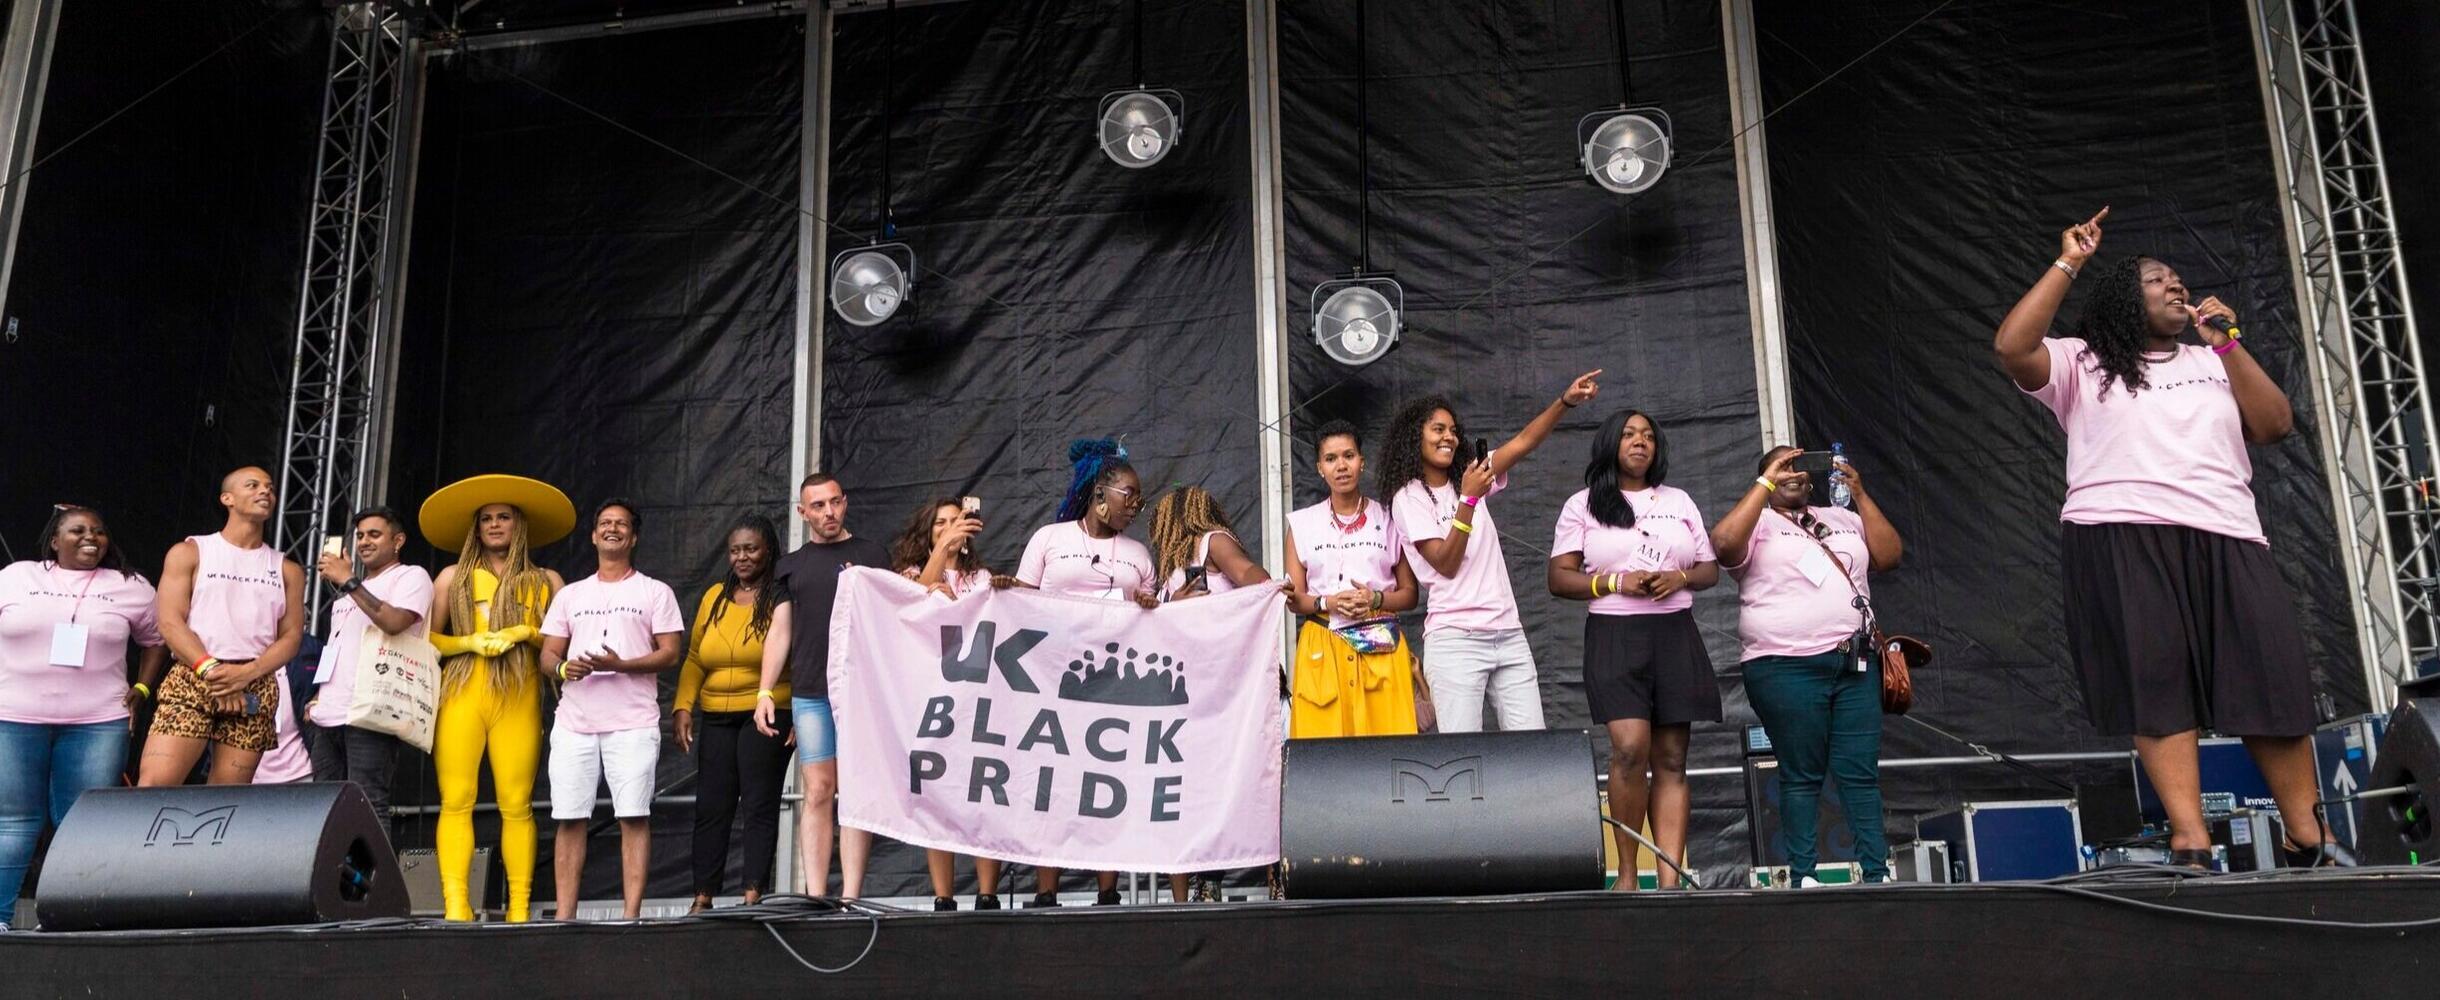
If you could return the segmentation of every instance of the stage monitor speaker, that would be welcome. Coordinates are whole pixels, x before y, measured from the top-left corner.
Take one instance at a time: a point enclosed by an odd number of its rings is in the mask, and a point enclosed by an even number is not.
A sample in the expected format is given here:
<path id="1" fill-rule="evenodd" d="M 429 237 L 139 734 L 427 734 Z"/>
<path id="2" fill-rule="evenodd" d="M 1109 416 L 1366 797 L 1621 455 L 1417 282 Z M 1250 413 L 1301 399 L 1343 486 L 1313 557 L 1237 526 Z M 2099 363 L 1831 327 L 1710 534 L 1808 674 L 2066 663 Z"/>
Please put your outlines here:
<path id="1" fill-rule="evenodd" d="M 82 795 L 58 828 L 38 886 L 37 913 L 42 930 L 61 931 L 287 925 L 408 916 L 408 894 L 387 837 L 360 789 L 350 782 L 93 790 Z"/>
<path id="2" fill-rule="evenodd" d="M 2424 863 L 2440 857 L 2440 830 L 2436 830 L 2432 809 L 2440 804 L 2440 698 L 2425 697 L 2402 702 L 2391 714 L 2366 791 L 2404 788 L 2405 792 L 2362 800 L 2362 825 L 2357 838 L 2357 854 L 2365 864 L 2404 865 Z"/>
<path id="3" fill-rule="evenodd" d="M 1282 812 L 1283 888 L 1290 899 L 1474 895 L 1600 889 L 1603 883 L 1603 843 L 1589 732 L 1582 730 L 1512 732 L 1290 740 L 1285 753 Z"/>

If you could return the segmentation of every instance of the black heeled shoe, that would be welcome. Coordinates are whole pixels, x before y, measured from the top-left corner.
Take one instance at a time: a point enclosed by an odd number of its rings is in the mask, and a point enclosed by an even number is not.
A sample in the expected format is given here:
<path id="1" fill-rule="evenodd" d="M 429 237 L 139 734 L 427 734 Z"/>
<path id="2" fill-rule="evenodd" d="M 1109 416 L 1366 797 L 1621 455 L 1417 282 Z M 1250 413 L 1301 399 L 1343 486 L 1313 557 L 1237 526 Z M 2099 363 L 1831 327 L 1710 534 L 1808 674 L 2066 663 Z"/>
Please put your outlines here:
<path id="1" fill-rule="evenodd" d="M 1053 908 L 1061 906 L 1055 892 L 1036 893 L 1029 908 Z"/>
<path id="2" fill-rule="evenodd" d="M 1101 906 L 1119 905 L 1121 901 L 1121 894 L 1115 890 L 1104 890 L 1099 892 L 1094 905 Z"/>
<path id="3" fill-rule="evenodd" d="M 958 908 L 955 898 L 943 896 L 933 898 L 933 908 L 934 912 L 955 912 Z"/>
<path id="4" fill-rule="evenodd" d="M 1001 901 L 997 895 L 989 894 L 978 894 L 975 899 L 974 911 L 996 911 L 1002 909 Z"/>

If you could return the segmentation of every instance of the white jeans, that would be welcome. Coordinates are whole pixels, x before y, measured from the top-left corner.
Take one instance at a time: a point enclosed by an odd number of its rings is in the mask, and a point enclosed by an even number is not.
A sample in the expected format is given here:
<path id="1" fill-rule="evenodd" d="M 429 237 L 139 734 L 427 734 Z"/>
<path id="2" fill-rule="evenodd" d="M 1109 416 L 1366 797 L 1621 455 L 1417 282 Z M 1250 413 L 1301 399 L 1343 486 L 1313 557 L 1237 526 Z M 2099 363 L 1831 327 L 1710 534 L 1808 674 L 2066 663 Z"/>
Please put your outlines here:
<path id="1" fill-rule="evenodd" d="M 1495 705 L 1499 730 L 1505 731 L 1533 730 L 1546 728 L 1534 659 L 1523 630 L 1479 631 L 1445 628 L 1426 632 L 1423 669 L 1429 684 L 1438 733 L 1482 732 L 1486 689 Z"/>
<path id="2" fill-rule="evenodd" d="M 628 819 L 650 816 L 660 745 L 660 732 L 657 726 L 593 734 L 572 732 L 564 727 L 555 727 L 550 734 L 548 768 L 553 820 L 585 820 L 593 814 L 596 790 L 606 779 L 616 818 Z"/>

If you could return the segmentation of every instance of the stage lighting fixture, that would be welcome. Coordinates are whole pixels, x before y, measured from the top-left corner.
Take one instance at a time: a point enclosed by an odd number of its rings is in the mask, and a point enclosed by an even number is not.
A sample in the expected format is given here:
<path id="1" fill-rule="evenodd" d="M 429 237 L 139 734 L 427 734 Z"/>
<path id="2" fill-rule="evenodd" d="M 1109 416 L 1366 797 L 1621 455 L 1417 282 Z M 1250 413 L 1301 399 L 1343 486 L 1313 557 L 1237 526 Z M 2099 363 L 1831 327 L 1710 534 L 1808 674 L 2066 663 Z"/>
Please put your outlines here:
<path id="1" fill-rule="evenodd" d="M 911 294 L 915 257 L 911 247 L 904 243 L 885 243 L 843 251 L 832 262 L 830 291 L 834 310 L 843 321 L 855 326 L 871 326 L 889 319 Z"/>
<path id="2" fill-rule="evenodd" d="M 1099 145 L 1107 156 L 1122 167 L 1138 169 L 1160 162 L 1177 145 L 1182 135 L 1182 96 L 1175 90 L 1134 90 L 1114 92 L 1102 97 L 1099 124 Z"/>
<path id="3" fill-rule="evenodd" d="M 1391 277 L 1359 275 L 1318 284 L 1310 295 L 1315 343 L 1333 360 L 1353 368 L 1378 360 L 1396 345 L 1404 324 L 1403 288 Z"/>
<path id="4" fill-rule="evenodd" d="M 1595 112 L 1579 120 L 1578 131 L 1584 171 L 1602 188 L 1618 194 L 1635 194 L 1655 185 L 1670 164 L 1672 129 L 1667 115 L 1655 107 Z"/>

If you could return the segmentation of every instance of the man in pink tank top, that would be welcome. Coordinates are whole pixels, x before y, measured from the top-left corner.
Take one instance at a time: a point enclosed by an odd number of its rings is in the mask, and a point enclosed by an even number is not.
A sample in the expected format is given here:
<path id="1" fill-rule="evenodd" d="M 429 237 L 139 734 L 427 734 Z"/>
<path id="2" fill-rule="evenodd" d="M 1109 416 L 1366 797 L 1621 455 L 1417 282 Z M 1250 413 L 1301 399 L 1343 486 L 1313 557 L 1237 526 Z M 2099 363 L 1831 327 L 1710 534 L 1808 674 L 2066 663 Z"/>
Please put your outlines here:
<path id="1" fill-rule="evenodd" d="M 220 532 L 192 537 L 174 546 L 166 557 L 158 599 L 160 630 L 176 660 L 160 690 L 157 711 L 142 753 L 139 784 L 148 787 L 181 785 L 208 745 L 215 745 L 208 778 L 211 784 L 249 783 L 264 752 L 275 747 L 275 713 L 283 711 L 276 675 L 298 651 L 302 638 L 304 574 L 297 564 L 282 557 L 265 536 L 265 526 L 277 511 L 276 487 L 267 470 L 246 466 L 223 477 L 219 499 L 228 516 Z"/>

